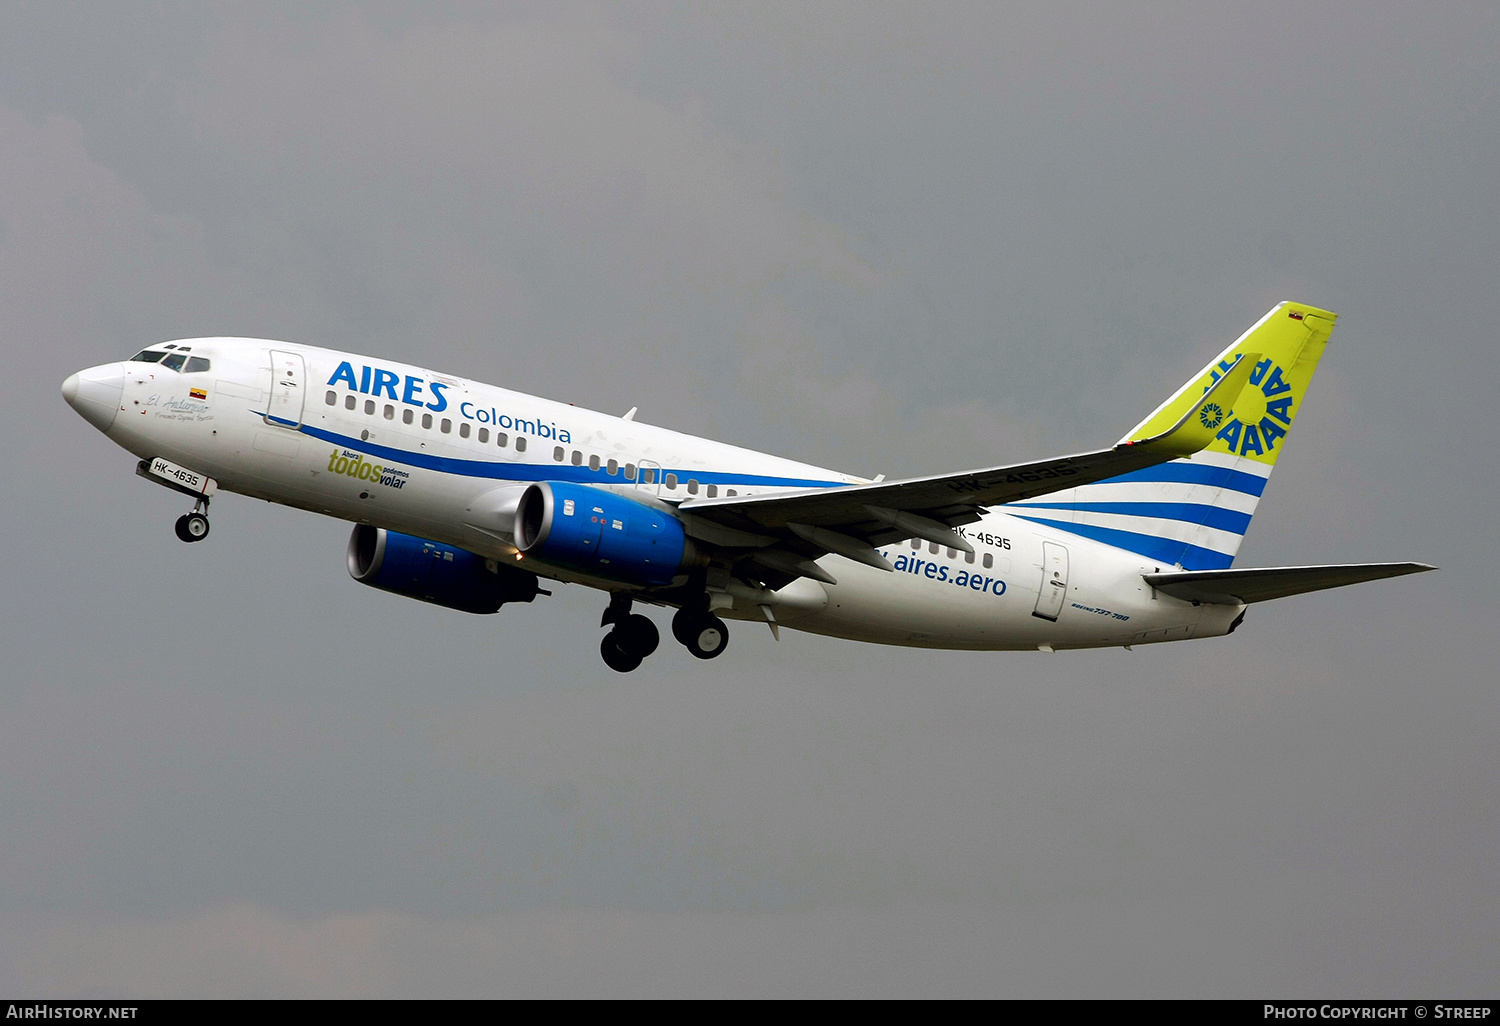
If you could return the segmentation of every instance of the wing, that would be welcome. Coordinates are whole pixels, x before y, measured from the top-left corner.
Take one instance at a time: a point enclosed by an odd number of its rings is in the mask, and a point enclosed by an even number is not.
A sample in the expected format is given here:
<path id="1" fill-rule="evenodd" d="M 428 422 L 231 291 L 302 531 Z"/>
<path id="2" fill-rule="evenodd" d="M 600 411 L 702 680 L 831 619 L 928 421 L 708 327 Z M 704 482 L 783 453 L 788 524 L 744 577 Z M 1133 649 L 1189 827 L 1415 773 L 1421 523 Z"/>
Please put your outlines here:
<path id="1" fill-rule="evenodd" d="M 1202 395 L 1202 399 L 1167 430 L 1153 437 L 1128 439 L 1109 449 L 1034 462 L 897 481 L 686 501 L 678 509 L 691 534 L 721 549 L 742 549 L 734 564 L 735 574 L 778 588 L 801 575 L 836 584 L 836 580 L 812 561 L 829 551 L 886 570 L 894 569 L 874 548 L 914 537 L 968 552 L 973 548 L 954 528 L 981 519 L 984 508 L 1109 478 L 1195 453 L 1212 442 L 1216 420 L 1202 410 L 1213 402 L 1230 409 L 1260 354 L 1246 354 Z"/>

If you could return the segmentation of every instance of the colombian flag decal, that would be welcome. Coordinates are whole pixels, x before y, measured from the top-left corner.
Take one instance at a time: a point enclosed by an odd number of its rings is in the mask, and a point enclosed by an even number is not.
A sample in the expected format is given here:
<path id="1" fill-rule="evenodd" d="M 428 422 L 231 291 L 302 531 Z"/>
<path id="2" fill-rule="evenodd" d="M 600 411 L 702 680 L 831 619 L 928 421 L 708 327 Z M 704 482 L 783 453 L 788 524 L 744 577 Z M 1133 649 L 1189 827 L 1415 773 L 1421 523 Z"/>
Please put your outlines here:
<path id="1" fill-rule="evenodd" d="M 191 388 L 189 394 L 191 399 L 200 400 L 206 400 L 207 396 L 206 390 L 199 388 Z"/>

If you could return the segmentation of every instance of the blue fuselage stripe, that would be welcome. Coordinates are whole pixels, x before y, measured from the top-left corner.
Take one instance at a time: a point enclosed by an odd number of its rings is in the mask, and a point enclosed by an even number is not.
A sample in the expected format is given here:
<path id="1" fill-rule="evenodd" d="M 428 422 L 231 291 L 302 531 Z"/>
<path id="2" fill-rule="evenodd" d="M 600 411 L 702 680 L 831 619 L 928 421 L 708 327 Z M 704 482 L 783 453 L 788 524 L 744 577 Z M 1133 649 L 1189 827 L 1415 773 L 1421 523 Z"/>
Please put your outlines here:
<path id="1" fill-rule="evenodd" d="M 621 473 L 611 477 L 603 467 L 598 470 L 568 464 L 511 462 L 474 460 L 428 454 L 380 445 L 370 441 L 349 437 L 304 424 L 300 430 L 311 437 L 378 458 L 433 471 L 467 477 L 522 481 L 560 480 L 588 483 L 622 483 L 626 480 Z M 836 487 L 845 483 L 840 482 L 706 471 L 662 468 L 659 472 L 662 477 L 669 473 L 676 474 L 684 484 L 689 477 L 705 484 L 712 484 L 766 487 Z"/>
<path id="2" fill-rule="evenodd" d="M 1008 511 L 1046 509 L 1104 513 L 1177 521 L 1199 525 L 1243 536 L 1251 520 L 1251 515 L 1240 511 L 1202 504 L 1186 503 L 1122 502 L 1085 502 L 1063 503 L 1027 502 L 1001 507 Z"/>
<path id="3" fill-rule="evenodd" d="M 1227 489 L 1255 496 L 1261 496 L 1267 483 L 1266 479 L 1255 475 L 1220 467 L 1177 462 L 1169 462 L 1110 478 L 1096 483 L 1101 484 L 1129 482 L 1150 483 L 1172 482 L 1200 484 Z"/>
<path id="4" fill-rule="evenodd" d="M 1234 556 L 1179 541 L 1125 531 L 1026 516 L 1020 518 L 1075 534 L 1148 557 L 1169 565 L 1180 565 L 1186 569 L 1228 569 L 1232 564 Z"/>

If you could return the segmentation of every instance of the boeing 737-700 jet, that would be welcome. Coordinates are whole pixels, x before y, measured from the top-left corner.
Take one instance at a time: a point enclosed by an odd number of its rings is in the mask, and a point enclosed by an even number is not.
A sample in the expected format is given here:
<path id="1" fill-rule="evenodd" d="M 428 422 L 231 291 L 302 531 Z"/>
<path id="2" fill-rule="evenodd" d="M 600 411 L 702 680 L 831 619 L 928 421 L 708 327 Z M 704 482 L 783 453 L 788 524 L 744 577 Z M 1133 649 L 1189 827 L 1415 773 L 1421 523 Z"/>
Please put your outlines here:
<path id="1" fill-rule="evenodd" d="M 600 652 L 613 670 L 632 671 L 659 646 L 658 628 L 633 605 L 673 607 L 672 634 L 692 655 L 709 660 L 726 650 L 728 618 L 873 643 L 967 650 L 1042 650 L 1133 645 L 1229 634 L 1241 625 L 1248 603 L 1430 569 L 1421 563 L 1393 563 L 1232 569 L 1232 563 L 1334 327 L 1334 313 L 1286 302 L 1269 312 L 1111 448 L 1035 462 L 893 481 L 872 481 L 649 425 L 540 398 L 418 367 L 295 343 L 239 338 L 198 338 L 150 346 L 129 359 L 80 371 L 62 383 L 63 397 L 81 416 L 137 458 L 137 474 L 191 496 L 194 508 L 177 520 L 177 536 L 191 543 L 208 536 L 208 503 L 225 490 L 352 521 L 348 570 L 360 583 L 472 614 L 545 595 L 540 579 L 582 584 L 609 593 Z"/>

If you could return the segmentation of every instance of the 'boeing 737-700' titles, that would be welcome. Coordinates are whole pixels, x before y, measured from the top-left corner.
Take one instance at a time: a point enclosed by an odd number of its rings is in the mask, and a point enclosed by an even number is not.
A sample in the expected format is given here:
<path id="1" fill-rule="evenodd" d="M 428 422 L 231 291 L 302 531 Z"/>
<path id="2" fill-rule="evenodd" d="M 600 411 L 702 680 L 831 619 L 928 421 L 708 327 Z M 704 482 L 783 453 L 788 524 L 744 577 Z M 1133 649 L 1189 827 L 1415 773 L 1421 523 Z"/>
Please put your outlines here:
<path id="1" fill-rule="evenodd" d="M 209 503 L 223 491 L 251 496 L 351 521 L 348 572 L 371 587 L 472 613 L 496 613 L 507 602 L 533 602 L 545 580 L 581 584 L 607 593 L 600 654 L 614 670 L 632 671 L 659 646 L 658 627 L 636 605 L 672 608 L 671 633 L 692 655 L 709 660 L 726 650 L 731 619 L 874 643 L 948 649 L 1031 650 L 1123 646 L 1224 635 L 1238 628 L 1251 602 L 1432 569 L 1416 562 L 1235 569 L 1231 566 L 1335 325 L 1334 313 L 1282 302 L 1112 446 L 1070 456 L 896 481 L 870 480 L 637 422 L 583 409 L 413 366 L 300 344 L 244 338 L 200 338 L 152 345 L 127 360 L 81 370 L 63 382 L 63 397 L 81 416 L 138 459 L 137 474 L 189 496 L 193 506 L 175 525 L 184 542 L 207 537 Z"/>

